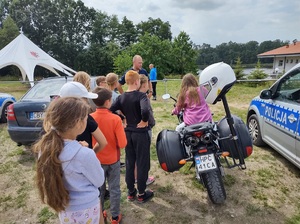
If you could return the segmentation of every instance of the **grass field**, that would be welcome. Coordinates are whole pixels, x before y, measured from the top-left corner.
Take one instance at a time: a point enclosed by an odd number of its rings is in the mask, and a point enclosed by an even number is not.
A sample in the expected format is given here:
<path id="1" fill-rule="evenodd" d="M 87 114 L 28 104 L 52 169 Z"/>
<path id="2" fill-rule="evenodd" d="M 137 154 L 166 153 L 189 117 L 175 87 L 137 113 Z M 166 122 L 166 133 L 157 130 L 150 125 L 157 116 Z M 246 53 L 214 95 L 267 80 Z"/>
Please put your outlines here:
<path id="1" fill-rule="evenodd" d="M 121 189 L 122 193 L 121 208 L 124 218 L 122 223 L 128 224 L 143 223 L 195 223 L 224 224 L 239 223 L 269 224 L 278 223 L 293 224 L 300 223 L 300 197 L 298 190 L 300 183 L 300 173 L 298 169 L 268 147 L 262 148 L 255 147 L 253 155 L 246 159 L 247 169 L 243 171 L 239 169 L 225 169 L 226 175 L 224 181 L 227 194 L 227 201 L 222 205 L 214 205 L 208 200 L 206 189 L 195 180 L 193 169 L 189 170 L 189 165 L 184 166 L 181 170 L 173 173 L 164 172 L 158 163 L 155 146 L 157 134 L 163 129 L 174 129 L 177 124 L 176 116 L 170 116 L 174 101 L 161 99 L 162 94 L 167 93 L 175 97 L 179 91 L 180 85 L 179 81 L 170 80 L 166 82 L 159 82 L 157 86 L 158 101 L 151 101 L 157 125 L 153 129 L 153 136 L 151 150 L 151 166 L 150 175 L 155 175 L 156 181 L 150 186 L 155 192 L 155 197 L 149 202 L 142 205 L 126 201 L 126 187 L 124 179 L 124 169 L 121 174 Z M 52 209 L 40 202 L 34 183 L 35 158 L 31 152 L 22 147 L 17 147 L 15 143 L 10 140 L 6 124 L 0 124 L 0 223 L 58 223 L 57 216 Z M 235 84 L 226 96 L 232 113 L 238 115 L 245 121 L 248 106 L 252 98 L 269 85 L 251 87 L 244 84 Z M 0 82 L 0 92 L 12 93 L 19 100 L 29 87 L 21 83 L 10 82 Z M 216 120 L 220 119 L 225 115 L 221 101 L 215 105 L 210 106 Z M 109 200 L 104 205 L 109 209 Z M 124 152 L 121 158 L 124 162 Z"/>

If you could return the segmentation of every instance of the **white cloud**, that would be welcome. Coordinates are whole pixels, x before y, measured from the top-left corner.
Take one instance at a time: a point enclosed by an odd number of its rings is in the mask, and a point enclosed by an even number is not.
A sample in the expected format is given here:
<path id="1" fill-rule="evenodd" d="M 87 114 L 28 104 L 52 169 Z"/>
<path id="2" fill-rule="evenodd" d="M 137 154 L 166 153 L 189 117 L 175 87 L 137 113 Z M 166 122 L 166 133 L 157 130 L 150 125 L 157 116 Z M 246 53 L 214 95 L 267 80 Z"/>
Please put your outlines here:
<path id="1" fill-rule="evenodd" d="M 143 0 L 83 0 L 86 6 L 91 7 L 111 15 L 117 15 L 120 21 L 125 16 L 135 24 L 143 21 L 147 21 L 149 17 L 158 18 L 165 22 L 169 22 L 171 26 L 171 31 L 174 37 L 178 35 L 180 31 L 185 31 L 196 45 L 205 43 L 213 46 L 231 41 L 239 43 L 245 43 L 252 40 L 260 42 L 271 40 L 279 39 L 284 41 L 296 39 L 300 40 L 300 33 L 299 29 L 300 23 L 300 1 L 294 0 L 283 2 L 280 0 L 263 1 L 257 0 L 229 0 L 225 1 L 221 0 L 152 0 L 150 3 Z"/>

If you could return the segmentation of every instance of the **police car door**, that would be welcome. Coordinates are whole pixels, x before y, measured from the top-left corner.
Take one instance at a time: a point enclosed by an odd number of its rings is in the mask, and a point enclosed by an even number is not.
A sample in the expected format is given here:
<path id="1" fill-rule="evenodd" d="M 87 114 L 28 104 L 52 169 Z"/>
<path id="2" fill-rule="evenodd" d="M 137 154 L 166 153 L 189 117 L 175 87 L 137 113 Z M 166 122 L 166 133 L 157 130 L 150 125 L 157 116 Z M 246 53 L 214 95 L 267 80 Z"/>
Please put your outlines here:
<path id="1" fill-rule="evenodd" d="M 270 101 L 266 104 L 265 113 L 265 137 L 269 145 L 283 154 L 291 160 L 295 162 L 297 153 L 296 150 L 296 140 L 295 140 L 299 118 L 299 103 L 296 101 L 300 100 L 300 70 L 296 70 L 283 78 L 277 88 L 276 93 L 277 97 Z"/>
<path id="2" fill-rule="evenodd" d="M 298 125 L 296 135 L 296 147 L 295 145 L 296 151 L 296 163 L 299 164 L 300 167 L 300 119 L 298 119 Z M 299 108 L 300 106 L 300 101 L 299 103 Z"/>

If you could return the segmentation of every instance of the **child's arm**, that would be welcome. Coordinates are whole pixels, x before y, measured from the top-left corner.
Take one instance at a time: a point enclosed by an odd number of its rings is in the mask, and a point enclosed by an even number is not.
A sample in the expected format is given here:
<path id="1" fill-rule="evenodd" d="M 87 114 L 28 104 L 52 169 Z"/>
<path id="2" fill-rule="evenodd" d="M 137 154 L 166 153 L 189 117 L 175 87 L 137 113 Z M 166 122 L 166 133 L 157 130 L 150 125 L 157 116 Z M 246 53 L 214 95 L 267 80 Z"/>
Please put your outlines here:
<path id="1" fill-rule="evenodd" d="M 97 143 L 94 145 L 93 149 L 95 152 L 96 153 L 100 151 L 107 145 L 107 141 L 101 130 L 98 128 L 93 132 L 92 133 L 92 134 L 95 139 Z"/>
<path id="2" fill-rule="evenodd" d="M 103 185 L 104 181 L 104 171 L 102 167 L 100 162 L 96 156 L 96 154 L 89 150 L 88 149 L 85 155 L 83 159 L 82 157 L 82 166 L 84 170 L 82 172 L 86 177 L 95 187 L 99 187 Z"/>
<path id="3" fill-rule="evenodd" d="M 142 120 L 141 119 L 140 123 L 137 124 L 137 128 L 144 128 L 148 126 L 148 122 L 149 121 L 145 122 Z"/>
<path id="4" fill-rule="evenodd" d="M 141 95 L 140 102 L 141 113 L 141 117 L 143 122 L 147 122 L 147 124 L 149 119 L 150 113 L 150 103 L 149 99 L 148 99 L 146 94 L 144 93 L 145 94 Z M 145 128 L 145 123 L 144 126 Z"/>
<path id="5" fill-rule="evenodd" d="M 120 106 L 120 94 L 112 104 L 110 108 L 109 108 L 111 112 L 115 113 L 116 115 L 116 112 L 120 110 L 121 109 Z"/>
<path id="6" fill-rule="evenodd" d="M 177 105 L 172 111 L 172 116 L 173 114 L 176 115 L 178 114 L 178 110 Z"/>
<path id="7" fill-rule="evenodd" d="M 117 140 L 117 144 L 119 148 L 125 148 L 125 147 L 127 144 L 127 140 L 126 136 L 122 122 L 118 119 L 117 125 L 116 126 L 115 133 Z"/>
<path id="8" fill-rule="evenodd" d="M 78 141 L 79 143 L 80 144 L 85 147 L 89 147 L 89 144 L 85 141 Z"/>

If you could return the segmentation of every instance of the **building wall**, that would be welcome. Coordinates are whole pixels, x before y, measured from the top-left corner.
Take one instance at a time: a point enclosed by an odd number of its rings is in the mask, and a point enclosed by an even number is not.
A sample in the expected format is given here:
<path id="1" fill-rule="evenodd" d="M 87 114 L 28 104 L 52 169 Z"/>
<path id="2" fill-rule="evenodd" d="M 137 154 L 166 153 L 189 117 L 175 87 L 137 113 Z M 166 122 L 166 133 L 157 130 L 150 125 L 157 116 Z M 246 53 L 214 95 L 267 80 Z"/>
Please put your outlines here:
<path id="1" fill-rule="evenodd" d="M 300 63 L 300 56 L 286 56 L 282 57 L 278 56 L 274 58 L 273 65 L 273 72 L 274 74 L 279 73 L 287 72 L 289 70 L 297 64 Z"/>

